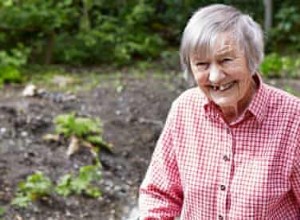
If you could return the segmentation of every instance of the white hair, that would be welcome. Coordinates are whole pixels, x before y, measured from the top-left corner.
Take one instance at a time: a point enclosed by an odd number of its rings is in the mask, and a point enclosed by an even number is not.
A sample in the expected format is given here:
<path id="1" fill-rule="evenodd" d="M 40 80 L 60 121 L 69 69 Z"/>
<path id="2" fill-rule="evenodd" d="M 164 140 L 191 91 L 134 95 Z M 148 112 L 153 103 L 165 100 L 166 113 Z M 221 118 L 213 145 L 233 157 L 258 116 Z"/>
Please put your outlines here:
<path id="1" fill-rule="evenodd" d="M 244 14 L 234 7 L 220 4 L 214 4 L 212 5 L 201 8 L 195 12 L 188 22 L 184 30 L 181 42 L 180 51 L 181 64 L 185 72 L 191 73 L 190 56 L 196 53 L 200 53 L 207 55 L 211 53 L 213 45 L 217 39 L 217 35 L 221 33 L 228 33 L 232 35 L 245 55 L 248 62 L 249 71 L 253 74 L 258 70 L 259 66 L 263 59 L 264 55 L 264 47 L 263 32 L 259 24 L 258 24 L 248 15 Z"/>

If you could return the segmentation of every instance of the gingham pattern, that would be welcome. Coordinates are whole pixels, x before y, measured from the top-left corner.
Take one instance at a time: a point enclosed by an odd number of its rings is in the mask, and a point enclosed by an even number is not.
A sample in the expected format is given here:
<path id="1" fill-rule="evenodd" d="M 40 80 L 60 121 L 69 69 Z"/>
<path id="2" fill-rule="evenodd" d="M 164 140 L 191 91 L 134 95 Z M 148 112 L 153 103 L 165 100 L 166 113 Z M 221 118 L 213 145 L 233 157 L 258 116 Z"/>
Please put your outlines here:
<path id="1" fill-rule="evenodd" d="M 198 88 L 191 89 L 182 94 L 173 104 L 166 122 L 165 127 L 158 142 L 145 178 L 140 189 L 139 207 L 141 220 L 158 219 L 162 220 L 173 219 L 177 216 L 184 220 L 212 220 L 216 219 L 245 220 L 293 220 L 300 219 L 300 152 L 299 148 L 300 122 L 300 103 L 299 99 L 279 90 L 264 84 L 260 81 L 260 86 L 246 113 L 234 123 L 229 125 L 224 122 L 218 109 L 204 97 Z"/>

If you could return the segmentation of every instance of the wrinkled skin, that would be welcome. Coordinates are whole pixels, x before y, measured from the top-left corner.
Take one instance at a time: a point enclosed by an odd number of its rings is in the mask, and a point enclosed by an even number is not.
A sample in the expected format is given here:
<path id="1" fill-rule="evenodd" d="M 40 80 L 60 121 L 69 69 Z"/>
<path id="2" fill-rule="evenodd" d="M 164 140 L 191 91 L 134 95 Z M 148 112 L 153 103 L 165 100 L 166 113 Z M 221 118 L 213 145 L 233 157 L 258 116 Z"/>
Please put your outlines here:
<path id="1" fill-rule="evenodd" d="M 191 56 L 191 69 L 198 85 L 207 98 L 219 106 L 226 121 L 230 122 L 238 118 L 245 110 L 251 101 L 256 89 L 255 83 L 249 70 L 244 52 L 240 49 L 238 44 L 230 34 L 223 33 L 219 35 L 214 45 L 210 54 L 205 55 L 197 53 Z"/>

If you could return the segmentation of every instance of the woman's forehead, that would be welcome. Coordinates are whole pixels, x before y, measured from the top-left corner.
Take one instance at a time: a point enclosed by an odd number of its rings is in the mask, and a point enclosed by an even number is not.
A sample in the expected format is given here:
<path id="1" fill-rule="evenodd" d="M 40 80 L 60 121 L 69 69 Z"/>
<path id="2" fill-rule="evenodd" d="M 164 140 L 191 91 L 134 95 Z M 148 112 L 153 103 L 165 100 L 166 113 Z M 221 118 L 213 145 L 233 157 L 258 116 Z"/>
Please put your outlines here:
<path id="1" fill-rule="evenodd" d="M 230 55 L 237 53 L 239 50 L 241 53 L 240 46 L 235 38 L 230 34 L 219 34 L 219 35 L 215 37 L 212 41 L 203 43 L 196 46 L 195 50 L 192 53 L 192 58 L 206 58 L 211 56 L 215 56 Z"/>

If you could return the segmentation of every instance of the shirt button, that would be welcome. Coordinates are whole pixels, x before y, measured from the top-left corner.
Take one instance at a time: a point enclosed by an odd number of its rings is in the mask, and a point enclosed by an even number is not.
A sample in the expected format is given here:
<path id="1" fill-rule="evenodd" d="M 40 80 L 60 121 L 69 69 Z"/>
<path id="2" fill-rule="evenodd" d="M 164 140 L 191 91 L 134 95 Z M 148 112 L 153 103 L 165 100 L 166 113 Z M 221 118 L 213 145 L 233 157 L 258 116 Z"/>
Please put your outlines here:
<path id="1" fill-rule="evenodd" d="M 224 155 L 223 158 L 224 161 L 229 161 L 231 159 L 226 155 Z"/>
<path id="2" fill-rule="evenodd" d="M 223 220 L 225 218 L 221 215 L 219 215 L 218 218 L 219 220 Z"/>
<path id="3" fill-rule="evenodd" d="M 220 188 L 222 191 L 225 191 L 226 188 L 225 185 L 221 185 Z"/>

